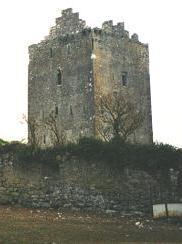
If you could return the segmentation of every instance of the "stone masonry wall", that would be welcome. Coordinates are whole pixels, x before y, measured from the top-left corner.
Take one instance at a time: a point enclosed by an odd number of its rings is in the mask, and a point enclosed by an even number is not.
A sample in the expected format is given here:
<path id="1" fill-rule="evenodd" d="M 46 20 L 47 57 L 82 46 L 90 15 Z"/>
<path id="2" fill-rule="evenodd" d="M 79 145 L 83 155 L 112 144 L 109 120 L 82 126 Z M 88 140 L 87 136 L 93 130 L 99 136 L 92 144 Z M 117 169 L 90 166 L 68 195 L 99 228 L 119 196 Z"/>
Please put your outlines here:
<path id="1" fill-rule="evenodd" d="M 95 96 L 98 96 L 100 91 L 106 94 L 116 92 L 121 89 L 123 93 L 127 91 L 130 93 L 133 100 L 136 103 L 139 110 L 143 111 L 145 119 L 142 125 L 134 134 L 130 139 L 132 141 L 142 143 L 152 143 L 153 139 L 152 130 L 151 103 L 150 91 L 149 68 L 149 60 L 148 45 L 143 44 L 136 38 L 136 34 L 130 39 L 127 32 L 124 28 L 124 24 L 120 23 L 115 26 L 110 21 L 103 24 L 103 29 L 99 31 L 98 29 L 94 30 L 94 45 L 93 52 L 95 57 L 93 61 Z M 122 75 L 126 74 L 126 84 L 123 86 Z"/>
<path id="2" fill-rule="evenodd" d="M 146 213 L 151 213 L 151 207 L 152 201 L 161 201 L 158 190 L 157 190 L 159 186 L 155 180 L 143 171 L 125 170 L 120 172 L 112 169 L 100 162 L 83 162 L 76 158 L 67 156 L 62 158 L 58 155 L 56 158 L 58 164 L 48 166 L 47 164 L 43 165 L 35 162 L 29 163 L 15 162 L 12 156 L 5 154 L 0 156 L 0 204 L 18 204 L 29 207 L 58 208 L 76 210 L 110 212 L 120 212 L 129 214 Z M 180 200 L 178 196 L 178 201 Z"/>
<path id="3" fill-rule="evenodd" d="M 90 31 L 82 31 L 84 26 L 77 13 L 72 13 L 72 10 L 62 11 L 62 17 L 57 19 L 55 30 L 56 36 L 51 32 L 49 38 L 36 45 L 29 46 L 30 61 L 29 66 L 28 106 L 28 115 L 29 119 L 34 118 L 42 125 L 38 127 L 39 144 L 49 146 L 53 144 L 54 138 L 51 138 L 51 131 L 45 127 L 45 120 L 52 114 L 55 118 L 57 126 L 60 132 L 64 131 L 66 137 L 69 141 L 73 141 L 82 135 L 87 136 L 93 135 L 93 123 L 92 119 L 93 115 L 93 90 L 91 86 L 92 78 L 91 42 Z M 60 81 L 58 81 L 58 73 L 60 73 Z"/>

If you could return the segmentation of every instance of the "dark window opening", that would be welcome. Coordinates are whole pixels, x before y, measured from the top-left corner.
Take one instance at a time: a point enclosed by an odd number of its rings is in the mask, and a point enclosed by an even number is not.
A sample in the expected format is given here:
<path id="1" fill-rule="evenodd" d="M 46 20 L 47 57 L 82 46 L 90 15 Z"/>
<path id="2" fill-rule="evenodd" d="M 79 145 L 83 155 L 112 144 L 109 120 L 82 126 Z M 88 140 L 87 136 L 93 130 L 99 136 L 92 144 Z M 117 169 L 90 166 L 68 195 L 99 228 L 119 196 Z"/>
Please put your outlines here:
<path id="1" fill-rule="evenodd" d="M 127 72 L 123 72 L 122 75 L 122 85 L 125 86 L 127 85 Z"/>
<path id="2" fill-rule="evenodd" d="M 70 104 L 70 115 L 73 116 L 72 104 L 71 106 Z"/>
<path id="3" fill-rule="evenodd" d="M 71 51 L 71 47 L 69 43 L 67 46 L 67 54 L 70 55 Z"/>
<path id="4" fill-rule="evenodd" d="M 94 49 L 94 39 L 92 37 L 92 49 Z"/>
<path id="5" fill-rule="evenodd" d="M 57 117 L 58 113 L 58 106 L 56 106 L 55 109 L 55 114 Z"/>
<path id="6" fill-rule="evenodd" d="M 57 72 L 57 79 L 58 85 L 62 85 L 61 84 L 63 80 L 63 71 L 60 69 L 58 69 Z"/>
<path id="7" fill-rule="evenodd" d="M 46 144 L 46 136 L 44 135 L 43 139 L 43 143 Z"/>
<path id="8" fill-rule="evenodd" d="M 50 56 L 52 59 L 53 55 L 53 51 L 51 47 L 50 49 Z"/>

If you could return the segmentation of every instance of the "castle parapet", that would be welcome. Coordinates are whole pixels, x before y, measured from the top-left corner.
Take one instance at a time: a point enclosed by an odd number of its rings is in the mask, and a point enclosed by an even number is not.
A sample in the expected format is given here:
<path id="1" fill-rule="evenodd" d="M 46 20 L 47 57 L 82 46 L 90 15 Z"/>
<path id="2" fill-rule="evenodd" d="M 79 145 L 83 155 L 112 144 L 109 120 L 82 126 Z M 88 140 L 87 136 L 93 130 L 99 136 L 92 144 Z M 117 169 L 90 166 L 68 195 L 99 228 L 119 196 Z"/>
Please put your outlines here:
<path id="1" fill-rule="evenodd" d="M 69 8 L 62 10 L 61 14 L 62 12 L 62 16 L 68 16 L 72 14 L 73 12 L 72 8 Z"/>
<path id="2" fill-rule="evenodd" d="M 102 25 L 102 29 L 106 32 L 112 32 L 113 26 L 113 21 L 111 20 L 107 21 L 105 21 Z"/>
<path id="3" fill-rule="evenodd" d="M 132 40 L 136 42 L 139 42 L 138 34 L 134 33 L 131 37 Z"/>
<path id="4" fill-rule="evenodd" d="M 108 33 L 113 34 L 120 37 L 125 37 L 129 38 L 129 33 L 126 29 L 125 31 L 124 24 L 124 22 L 120 22 L 116 24 L 118 25 L 113 25 L 113 21 L 111 20 L 107 21 L 105 21 L 102 25 L 102 29 L 104 32 L 110 34 Z"/>
<path id="5" fill-rule="evenodd" d="M 49 37 L 51 39 L 53 39 L 62 35 L 69 34 L 73 34 L 77 33 L 81 31 L 85 28 L 86 24 L 85 20 L 79 19 L 79 13 L 73 13 L 72 8 L 67 8 L 69 9 L 62 10 L 62 16 L 57 18 L 56 19 L 56 25 L 52 27 L 51 26 Z"/>
<path id="6" fill-rule="evenodd" d="M 61 11 L 62 15 L 63 16 L 56 18 L 56 25 L 50 28 L 50 32 L 48 36 L 45 38 L 46 40 L 58 38 L 70 35 L 74 35 L 78 33 L 82 33 L 84 35 L 90 35 L 90 34 L 95 36 L 97 35 L 101 35 L 104 33 L 107 35 L 116 36 L 119 38 L 125 38 L 129 39 L 134 42 L 140 43 L 139 40 L 138 36 L 135 32 L 130 39 L 129 33 L 125 28 L 124 22 L 120 22 L 115 25 L 113 25 L 113 21 L 112 20 L 104 21 L 102 25 L 102 29 L 98 28 L 94 28 L 92 29 L 86 26 L 86 22 L 83 20 L 79 18 L 79 14 L 78 12 L 74 13 L 72 9 L 73 8 L 69 8 Z"/>
<path id="7" fill-rule="evenodd" d="M 125 31 L 124 22 L 120 22 L 118 23 L 116 24 L 118 25 L 113 26 L 113 30 L 114 34 L 120 37 L 129 37 L 129 33 L 126 29 Z"/>
<path id="8" fill-rule="evenodd" d="M 124 29 L 124 22 L 121 22 L 117 23 L 117 29 L 123 31 Z"/>

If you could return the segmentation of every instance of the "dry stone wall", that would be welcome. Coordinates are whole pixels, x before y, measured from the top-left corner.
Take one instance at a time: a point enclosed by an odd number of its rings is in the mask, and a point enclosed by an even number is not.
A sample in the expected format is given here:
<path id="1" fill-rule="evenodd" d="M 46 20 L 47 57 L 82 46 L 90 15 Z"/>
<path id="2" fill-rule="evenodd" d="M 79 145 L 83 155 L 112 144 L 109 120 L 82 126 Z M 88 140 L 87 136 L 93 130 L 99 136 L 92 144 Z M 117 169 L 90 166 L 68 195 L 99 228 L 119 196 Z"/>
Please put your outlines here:
<path id="1" fill-rule="evenodd" d="M 0 204 L 19 204 L 23 206 L 39 208 L 57 208 L 81 211 L 98 211 L 112 213 L 141 214 L 151 213 L 152 200 L 160 202 L 160 195 L 158 189 L 159 186 L 155 180 L 143 171 L 130 170 L 126 169 L 120 172 L 117 170 L 110 169 L 100 162 L 85 162 L 73 157 L 61 158 L 58 154 L 57 159 L 57 164 L 51 166 L 46 164 L 44 165 L 34 162 L 30 163 L 22 163 L 14 161 L 13 157 L 7 154 L 5 154 L 0 156 Z M 178 196 L 175 201 L 180 201 L 180 197 Z"/>

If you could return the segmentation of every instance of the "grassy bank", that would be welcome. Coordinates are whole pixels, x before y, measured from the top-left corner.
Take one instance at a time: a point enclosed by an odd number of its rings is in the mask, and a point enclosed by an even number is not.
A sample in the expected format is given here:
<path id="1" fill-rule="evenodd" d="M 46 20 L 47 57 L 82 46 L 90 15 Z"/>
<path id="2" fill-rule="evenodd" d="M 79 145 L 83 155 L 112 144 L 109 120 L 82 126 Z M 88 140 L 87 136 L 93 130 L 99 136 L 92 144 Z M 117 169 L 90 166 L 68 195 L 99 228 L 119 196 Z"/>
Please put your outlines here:
<path id="1" fill-rule="evenodd" d="M 0 147 L 0 153 L 10 152 L 14 154 L 19 162 L 21 161 L 25 163 L 33 162 L 40 162 L 40 163 L 53 165 L 58 163 L 56 159 L 58 156 L 63 157 L 77 157 L 78 159 L 82 159 L 88 162 L 96 160 L 97 161 L 104 162 L 106 166 L 111 167 L 117 169 L 122 169 L 125 167 L 129 167 L 135 169 L 143 170 L 151 173 L 155 173 L 156 171 L 167 172 L 171 168 L 181 170 L 182 166 L 182 150 L 167 144 L 153 144 L 147 145 L 124 143 L 120 140 L 113 140 L 109 142 L 105 142 L 91 138 L 81 138 L 77 144 L 71 143 L 64 145 L 51 148 L 44 149 L 36 148 L 36 150 L 30 146 L 23 144 L 13 143 L 15 144 L 7 144 Z"/>

